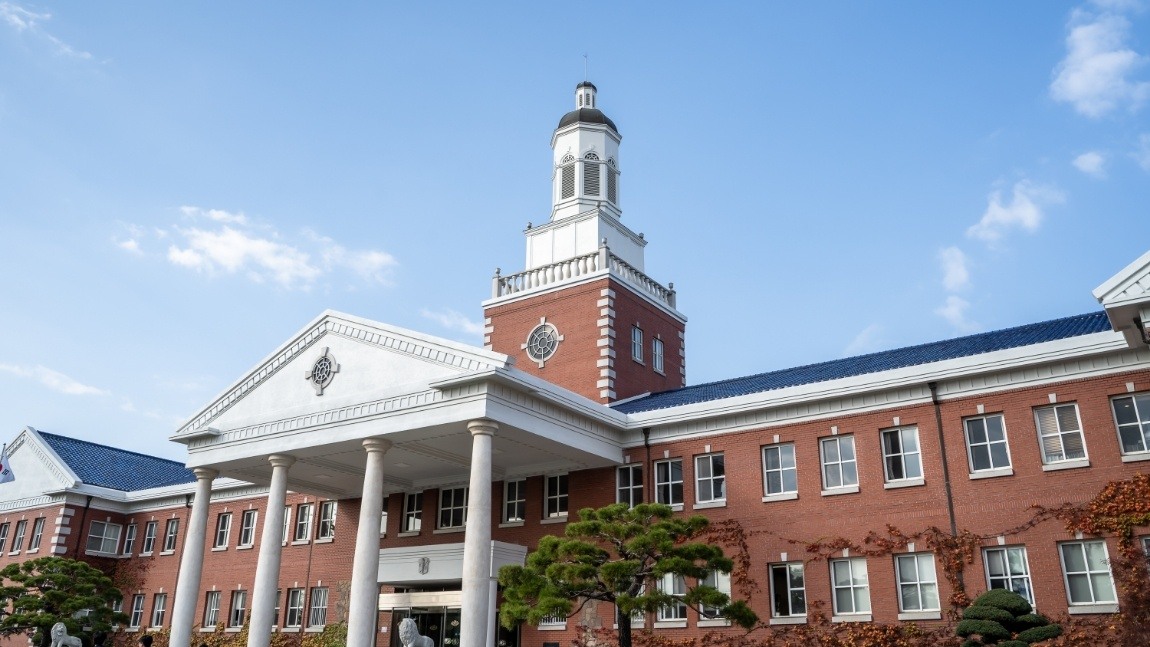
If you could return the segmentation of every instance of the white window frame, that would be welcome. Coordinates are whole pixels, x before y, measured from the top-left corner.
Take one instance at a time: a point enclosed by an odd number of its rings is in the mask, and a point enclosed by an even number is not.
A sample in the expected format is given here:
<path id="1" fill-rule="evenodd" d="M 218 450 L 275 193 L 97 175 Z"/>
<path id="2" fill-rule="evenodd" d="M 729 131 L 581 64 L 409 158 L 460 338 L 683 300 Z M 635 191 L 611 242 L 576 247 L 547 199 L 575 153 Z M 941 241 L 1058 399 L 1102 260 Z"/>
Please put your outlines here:
<path id="1" fill-rule="evenodd" d="M 568 514 L 569 492 L 569 474 L 558 474 L 545 476 L 544 518 L 551 519 L 567 518 Z"/>
<path id="2" fill-rule="evenodd" d="M 1064 542 L 1059 544 L 1059 554 L 1067 600 L 1070 606 L 1069 612 L 1073 614 L 1095 612 L 1117 612 L 1117 596 L 1105 541 L 1099 539 Z M 1076 599 L 1071 584 L 1072 577 L 1079 581 L 1083 578 L 1088 588 L 1089 599 Z M 1067 563 L 1067 555 L 1072 551 L 1079 554 L 1085 570 L 1071 570 Z M 1101 569 L 1097 563 L 1092 567 L 1089 552 L 1093 552 L 1097 558 L 1099 548 L 1101 552 Z"/>
<path id="3" fill-rule="evenodd" d="M 445 488 L 440 490 L 439 505 L 437 520 L 439 529 L 450 529 L 465 528 L 469 495 L 469 488 L 460 486 L 452 488 Z"/>
<path id="4" fill-rule="evenodd" d="M 140 627 L 142 623 L 144 614 L 145 594 L 134 594 L 132 609 L 129 619 L 129 628 L 136 629 Z"/>
<path id="5" fill-rule="evenodd" d="M 416 533 L 420 532 L 422 525 L 423 499 L 423 492 L 407 492 L 404 497 L 404 506 L 402 520 L 401 533 Z"/>
<path id="6" fill-rule="evenodd" d="M 1085 466 L 1090 464 L 1079 409 L 1076 401 L 1034 408 L 1034 417 L 1044 469 Z M 1076 436 L 1081 446 L 1081 456 L 1069 456 L 1066 446 L 1066 439 Z M 1076 425 L 1077 429 L 1063 429 L 1064 421 L 1060 413 L 1067 410 L 1072 410 L 1074 415 L 1073 420 L 1065 420 Z M 1053 430 L 1043 423 L 1044 419 L 1054 421 Z M 1050 412 L 1049 417 L 1045 412 Z"/>
<path id="7" fill-rule="evenodd" d="M 687 605 L 682 599 L 686 593 L 685 579 L 682 575 L 667 573 L 657 581 L 659 590 L 675 598 L 674 602 L 659 607 L 656 618 L 657 622 L 667 622 L 674 623 L 685 622 L 687 617 Z"/>
<path id="8" fill-rule="evenodd" d="M 652 366 L 653 370 L 661 374 L 664 374 L 664 346 L 663 342 L 660 338 L 656 337 L 652 339 Z"/>
<path id="9" fill-rule="evenodd" d="M 526 479 L 514 479 L 505 481 L 504 488 L 503 515 L 502 522 L 507 523 L 521 523 L 525 522 L 526 502 Z"/>
<path id="10" fill-rule="evenodd" d="M 213 628 L 219 623 L 219 611 L 222 598 L 222 592 L 218 590 L 206 591 L 204 613 L 202 624 L 202 628 Z"/>
<path id="11" fill-rule="evenodd" d="M 871 606 L 869 588 L 869 578 L 866 559 L 862 557 L 849 557 L 829 561 L 831 579 L 833 618 L 840 616 L 862 619 L 871 619 Z M 839 592 L 847 592 L 852 605 L 848 610 L 839 605 Z M 846 575 L 845 582 L 839 575 Z"/>
<path id="12" fill-rule="evenodd" d="M 26 518 L 21 520 L 17 521 L 14 533 L 11 554 L 21 552 L 23 548 L 24 539 L 26 535 L 27 527 L 27 522 Z M 114 550 L 111 552 L 114 554 Z"/>
<path id="13" fill-rule="evenodd" d="M 243 510 L 241 518 L 241 527 L 237 547 L 242 548 L 246 548 L 254 546 L 255 540 L 255 533 L 258 520 L 258 510 L 254 509 Z"/>
<path id="14" fill-rule="evenodd" d="M 882 449 L 885 482 L 889 487 L 914 485 L 924 483 L 921 449 L 917 427 L 910 426 L 883 430 L 880 439 Z"/>
<path id="15" fill-rule="evenodd" d="M 145 531 L 142 546 L 141 555 L 150 555 L 154 550 L 158 529 L 158 520 L 150 520 L 145 525 Z"/>
<path id="16" fill-rule="evenodd" d="M 33 525 L 32 533 L 29 539 L 28 552 L 37 552 L 41 543 L 46 517 L 39 517 L 34 520 Z"/>
<path id="17" fill-rule="evenodd" d="M 796 497 L 798 492 L 797 479 L 797 468 L 794 443 L 779 443 L 761 447 L 764 500 L 792 499 Z M 772 462 L 771 455 L 775 457 Z"/>
<path id="18" fill-rule="evenodd" d="M 318 629 L 326 626 L 328 599 L 328 587 L 312 587 L 310 597 L 308 615 L 308 629 Z"/>
<path id="19" fill-rule="evenodd" d="M 150 627 L 155 628 L 162 628 L 166 613 L 166 607 L 167 593 L 155 593 L 153 600 L 153 608 Z"/>
<path id="20" fill-rule="evenodd" d="M 284 511 L 282 529 L 282 535 L 281 544 L 286 545 L 290 536 L 290 532 L 292 528 L 291 523 L 293 506 L 289 504 L 284 506 Z"/>
<path id="21" fill-rule="evenodd" d="M 320 503 L 316 529 L 316 537 L 317 541 L 333 541 L 335 534 L 335 528 L 337 512 L 337 501 L 333 500 L 327 500 Z"/>
<path id="22" fill-rule="evenodd" d="M 1031 605 L 1035 604 L 1034 591 L 1029 568 L 1027 552 L 1025 546 L 1003 546 L 983 548 L 983 557 L 984 569 L 988 590 L 995 589 L 1003 589 L 1015 592 L 1025 598 Z"/>
<path id="23" fill-rule="evenodd" d="M 305 602 L 305 588 L 288 588 L 286 607 L 286 613 L 284 623 L 284 628 L 299 628 L 303 626 Z"/>
<path id="24" fill-rule="evenodd" d="M 695 456 L 695 500 L 697 504 L 711 504 L 720 505 L 726 503 L 725 462 L 724 452 L 714 452 L 706 454 Z"/>
<path id="25" fill-rule="evenodd" d="M 934 557 L 934 553 L 911 553 L 895 555 L 896 582 L 898 587 L 899 610 L 903 613 L 941 613 L 941 603 Z"/>
<path id="26" fill-rule="evenodd" d="M 180 522 L 179 518 L 172 518 L 167 520 L 165 531 L 164 547 L 162 552 L 166 554 L 175 552 L 178 543 L 179 529 Z"/>
<path id="27" fill-rule="evenodd" d="M 969 472 L 972 476 L 992 476 L 1013 474 L 1012 459 L 1010 454 L 1009 441 L 1004 415 L 1000 413 L 993 413 L 965 418 L 963 421 Z M 991 439 L 991 420 L 997 421 L 996 424 L 1001 432 L 1001 439 Z M 975 458 L 976 448 L 980 456 L 984 454 L 989 467 L 977 467 Z M 971 434 L 979 430 L 971 428 L 976 423 L 981 426 L 981 430 L 984 440 L 976 441 Z M 1000 465 L 1001 455 L 997 461 L 995 455 L 995 447 L 1000 447 L 1001 451 L 1005 456 L 1005 463 Z"/>
<path id="28" fill-rule="evenodd" d="M 782 562 L 768 565 L 769 582 L 771 601 L 771 620 L 777 619 L 792 620 L 797 618 L 805 621 L 807 617 L 807 607 L 805 599 L 805 570 L 803 562 Z M 797 571 L 799 583 L 798 587 L 794 586 L 794 576 Z M 778 585 L 780 576 L 783 580 L 783 586 Z M 797 592 L 799 596 L 797 602 L 795 596 Z"/>
<path id="29" fill-rule="evenodd" d="M 213 549 L 220 550 L 225 549 L 229 546 L 232 515 L 231 511 L 218 514 L 217 521 L 217 526 L 214 540 Z"/>
<path id="30" fill-rule="evenodd" d="M 655 477 L 656 502 L 660 504 L 682 507 L 684 499 L 684 486 L 682 464 L 681 458 L 656 461 L 655 466 L 656 479 Z"/>
<path id="31" fill-rule="evenodd" d="M 709 586 L 726 595 L 730 598 L 731 594 L 730 574 L 719 571 L 710 571 L 706 576 L 699 581 L 699 585 Z M 725 618 L 722 618 L 721 613 L 722 608 L 709 606 L 701 603 L 698 610 L 700 615 L 699 620 L 700 623 L 711 623 L 725 625 L 729 623 Z"/>
<path id="32" fill-rule="evenodd" d="M 10 527 L 10 522 L 0 523 L 0 553 L 3 553 L 6 546 L 8 536 Z"/>
<path id="33" fill-rule="evenodd" d="M 617 503 L 627 503 L 631 508 L 643 502 L 643 466 L 639 463 L 631 463 L 617 468 L 616 475 L 616 485 Z"/>
<path id="34" fill-rule="evenodd" d="M 228 628 L 236 628 L 243 627 L 246 621 L 246 605 L 247 591 L 242 589 L 232 590 L 231 603 L 229 610 L 228 623 Z"/>
<path id="35" fill-rule="evenodd" d="M 632 359 L 642 365 L 644 359 L 643 329 L 637 324 L 632 326 L 631 333 Z"/>
<path id="36" fill-rule="evenodd" d="M 1111 398 L 1111 408 L 1120 449 L 1124 460 L 1134 459 L 1139 460 L 1150 459 L 1150 391 L 1141 393 L 1131 393 Z M 1118 413 L 1118 402 L 1124 400 L 1129 401 L 1133 415 L 1133 421 L 1120 423 Z M 1139 441 L 1138 448 L 1133 447 L 1128 448 L 1122 431 L 1137 432 Z M 1128 437 L 1134 435 L 1127 432 Z"/>
<path id="37" fill-rule="evenodd" d="M 130 523 L 125 526 L 122 554 L 125 556 L 130 556 L 134 550 L 137 531 L 137 523 Z"/>
<path id="38" fill-rule="evenodd" d="M 845 434 L 820 438 L 819 443 L 823 490 L 824 494 L 830 493 L 857 492 L 859 485 L 857 455 L 853 434 Z M 843 459 L 843 446 L 849 446 L 851 455 L 849 459 Z M 828 457 L 828 447 L 833 445 L 835 449 L 834 457 Z M 836 479 L 829 478 L 836 475 Z"/>
<path id="39" fill-rule="evenodd" d="M 106 555 L 116 555 L 123 526 L 105 521 L 91 521 L 88 537 L 85 546 L 85 552 Z M 98 540 L 98 545 L 93 548 L 93 540 Z M 19 533 L 21 527 L 18 522 L 17 533 Z M 15 540 L 12 548 L 16 549 Z M 99 525 L 99 531 L 96 530 Z"/>
<path id="40" fill-rule="evenodd" d="M 293 543 L 302 543 L 306 542 L 310 539 L 311 533 L 314 504 L 310 503 L 301 503 L 296 506 L 296 520 L 292 539 Z"/>

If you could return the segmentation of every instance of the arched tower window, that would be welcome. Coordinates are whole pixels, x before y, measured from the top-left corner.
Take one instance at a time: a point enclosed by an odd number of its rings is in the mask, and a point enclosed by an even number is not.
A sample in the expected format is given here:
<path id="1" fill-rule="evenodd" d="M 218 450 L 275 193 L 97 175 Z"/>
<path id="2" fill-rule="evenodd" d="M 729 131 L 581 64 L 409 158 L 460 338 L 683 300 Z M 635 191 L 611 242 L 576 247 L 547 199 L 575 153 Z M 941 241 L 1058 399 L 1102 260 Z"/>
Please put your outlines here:
<path id="1" fill-rule="evenodd" d="M 618 172 L 616 169 L 616 164 L 614 158 L 609 158 L 607 164 L 608 164 L 607 173 L 607 198 L 610 203 L 617 204 L 617 194 Z"/>
<path id="2" fill-rule="evenodd" d="M 594 196 L 600 195 L 600 168 L 599 157 L 593 152 L 588 152 L 584 158 L 584 171 L 583 186 L 585 195 Z"/>
<path id="3" fill-rule="evenodd" d="M 560 194 L 562 199 L 573 198 L 575 193 L 575 167 L 574 163 L 575 159 L 571 154 L 567 154 L 562 158 L 561 163 L 563 165 L 561 169 L 561 187 Z"/>
<path id="4" fill-rule="evenodd" d="M 583 95 L 581 92 L 578 97 L 578 107 L 582 107 L 583 105 Z"/>

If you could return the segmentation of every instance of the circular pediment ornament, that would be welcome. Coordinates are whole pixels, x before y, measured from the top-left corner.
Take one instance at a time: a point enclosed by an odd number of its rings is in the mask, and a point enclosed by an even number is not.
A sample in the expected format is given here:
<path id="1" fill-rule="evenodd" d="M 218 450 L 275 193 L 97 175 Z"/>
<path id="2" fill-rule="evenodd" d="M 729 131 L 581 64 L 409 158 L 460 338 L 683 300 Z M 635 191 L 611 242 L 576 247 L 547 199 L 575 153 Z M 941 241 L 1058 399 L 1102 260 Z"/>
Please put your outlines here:
<path id="1" fill-rule="evenodd" d="M 563 337 L 554 325 L 547 322 L 545 317 L 540 319 L 540 323 L 529 333 L 526 341 L 521 348 L 525 350 L 529 358 L 537 363 L 539 368 L 543 368 L 546 361 L 552 357 L 557 349 L 559 342 L 563 341 Z"/>
<path id="2" fill-rule="evenodd" d="M 310 370 L 306 372 L 305 377 L 315 389 L 317 396 L 322 395 L 325 388 L 330 384 L 333 379 L 335 374 L 339 372 L 340 366 L 333 356 L 329 353 L 329 348 L 324 347 Z"/>

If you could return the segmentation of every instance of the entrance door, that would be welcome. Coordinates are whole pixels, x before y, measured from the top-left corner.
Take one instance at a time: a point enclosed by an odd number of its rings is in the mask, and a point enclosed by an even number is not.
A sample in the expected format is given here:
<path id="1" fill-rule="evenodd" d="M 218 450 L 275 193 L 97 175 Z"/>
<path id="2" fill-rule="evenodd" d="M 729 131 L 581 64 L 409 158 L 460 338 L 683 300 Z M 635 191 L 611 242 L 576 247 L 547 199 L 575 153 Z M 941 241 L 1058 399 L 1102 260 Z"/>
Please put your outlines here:
<path id="1" fill-rule="evenodd" d="M 431 638 L 437 647 L 457 647 L 460 642 L 460 629 L 461 611 L 457 609 L 435 608 L 414 608 L 408 611 L 394 610 L 392 617 L 391 640 L 391 647 L 402 647 L 398 633 L 399 622 L 404 618 L 409 617 L 413 619 L 421 635 Z"/>

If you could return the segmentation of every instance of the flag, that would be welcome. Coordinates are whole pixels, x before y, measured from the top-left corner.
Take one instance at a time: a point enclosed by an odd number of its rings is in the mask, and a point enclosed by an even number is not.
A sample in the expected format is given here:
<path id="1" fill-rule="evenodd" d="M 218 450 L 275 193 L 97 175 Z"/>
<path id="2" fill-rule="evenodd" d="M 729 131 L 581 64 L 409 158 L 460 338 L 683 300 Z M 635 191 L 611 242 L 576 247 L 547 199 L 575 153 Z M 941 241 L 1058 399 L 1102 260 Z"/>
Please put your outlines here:
<path id="1" fill-rule="evenodd" d="M 0 451 L 0 484 L 10 482 L 16 479 L 9 463 L 6 446 L 4 446 L 2 451 Z"/>

